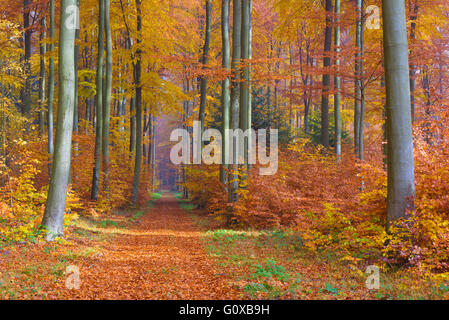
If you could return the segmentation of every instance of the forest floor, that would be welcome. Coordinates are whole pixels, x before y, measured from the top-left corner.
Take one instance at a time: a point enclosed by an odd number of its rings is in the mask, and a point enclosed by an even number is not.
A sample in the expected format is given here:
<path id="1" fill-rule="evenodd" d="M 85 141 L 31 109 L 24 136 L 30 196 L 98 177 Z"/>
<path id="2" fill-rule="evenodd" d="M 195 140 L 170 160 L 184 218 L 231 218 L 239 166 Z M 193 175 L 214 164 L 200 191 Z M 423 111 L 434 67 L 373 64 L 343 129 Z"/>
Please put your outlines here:
<path id="1" fill-rule="evenodd" d="M 259 231 L 223 229 L 217 221 L 202 212 L 194 210 L 194 206 L 177 195 L 169 193 L 150 203 L 147 208 L 117 212 L 106 219 L 81 218 L 66 239 L 56 243 L 21 243 L 0 247 L 0 299 L 156 299 L 160 300 L 243 299 L 418 299 L 447 298 L 447 292 L 422 283 L 419 279 L 404 279 L 389 275 L 382 278 L 380 290 L 368 290 L 365 283 L 368 276 L 329 253 L 320 255 L 306 251 L 303 247 L 301 238 L 289 231 Z M 79 270 L 79 289 L 73 287 L 73 273 L 75 269 Z M 418 286 L 412 288 L 412 283 Z"/>

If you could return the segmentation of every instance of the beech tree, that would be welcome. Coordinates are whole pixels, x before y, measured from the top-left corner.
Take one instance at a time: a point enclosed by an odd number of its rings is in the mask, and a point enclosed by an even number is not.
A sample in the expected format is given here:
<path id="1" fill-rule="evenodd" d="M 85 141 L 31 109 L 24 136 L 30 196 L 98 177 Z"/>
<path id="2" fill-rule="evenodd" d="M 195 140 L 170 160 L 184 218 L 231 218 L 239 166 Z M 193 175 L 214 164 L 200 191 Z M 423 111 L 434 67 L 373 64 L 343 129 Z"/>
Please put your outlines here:
<path id="1" fill-rule="evenodd" d="M 209 58 L 210 45 L 212 17 L 212 3 L 210 0 L 206 0 L 205 6 L 206 10 L 205 38 L 205 40 L 201 62 L 204 68 L 208 64 Z M 204 130 L 205 121 L 207 98 L 207 78 L 204 74 L 200 78 L 200 101 L 199 120 L 201 124 L 200 129 L 200 134 L 202 137 L 202 133 Z"/>
<path id="2" fill-rule="evenodd" d="M 242 76 L 242 82 L 240 86 L 240 114 L 239 118 L 240 124 L 240 128 L 245 132 L 251 128 L 251 116 L 250 93 L 250 65 L 249 61 L 250 57 L 251 38 L 251 25 L 252 3 L 250 0 L 242 0 L 242 14 L 241 37 L 241 57 L 243 65 Z M 245 160 L 245 164 L 243 167 L 243 171 L 245 174 L 248 158 L 248 152 L 251 141 L 250 140 L 250 136 L 245 137 L 243 155 Z M 242 179 L 246 179 L 244 175 Z"/>
<path id="3" fill-rule="evenodd" d="M 112 80 L 113 56 L 112 38 L 110 20 L 110 0 L 105 0 L 105 6 L 104 25 L 105 29 L 106 51 L 105 80 L 103 87 L 104 96 L 103 107 L 103 131 L 102 136 L 103 140 L 102 144 L 103 166 L 105 175 L 104 178 L 104 186 L 107 190 L 109 183 L 110 162 L 109 145 L 110 124 L 111 110 Z"/>
<path id="4" fill-rule="evenodd" d="M 330 76 L 329 71 L 325 70 L 322 78 L 323 88 L 321 104 L 321 143 L 325 148 L 329 148 L 329 100 L 330 80 Z M 324 54 L 323 65 L 325 69 L 331 66 L 331 56 L 330 54 L 332 46 L 332 32 L 333 0 L 326 0 L 325 4 L 326 8 L 326 22 L 324 44 Z"/>
<path id="5" fill-rule="evenodd" d="M 103 79 L 104 47 L 105 19 L 105 0 L 99 0 L 98 28 L 97 55 L 96 85 L 96 95 L 95 102 L 96 118 L 95 125 L 96 129 L 95 150 L 94 157 L 95 161 L 93 171 L 93 175 L 91 197 L 92 200 L 98 200 L 101 169 L 103 134 L 103 123 L 104 119 L 103 114 L 103 89 L 104 83 Z"/>
<path id="6" fill-rule="evenodd" d="M 232 47 L 232 61 L 231 65 L 232 71 L 231 104 L 230 126 L 233 131 L 239 129 L 240 94 L 240 82 L 241 76 L 240 72 L 241 54 L 241 24 L 242 10 L 241 12 L 242 5 L 241 0 L 233 0 L 233 24 Z M 234 139 L 233 144 L 232 153 L 232 165 L 229 166 L 230 173 L 229 182 L 229 198 L 230 202 L 238 202 L 238 196 L 237 192 L 239 184 L 238 176 L 237 172 L 238 168 L 236 164 L 237 160 L 237 145 L 235 136 L 230 138 Z"/>
<path id="7" fill-rule="evenodd" d="M 405 5 L 404 0 L 388 0 L 383 2 L 383 23 L 385 67 L 385 78 L 387 94 L 387 117 L 388 143 L 388 187 L 387 208 L 389 226 L 396 220 L 406 216 L 407 209 L 413 209 L 413 201 L 415 193 L 414 164 L 411 106 L 407 33 L 405 14 Z"/>
<path id="8" fill-rule="evenodd" d="M 73 115 L 75 99 L 74 90 L 75 67 L 74 54 L 75 39 L 76 27 L 73 23 L 73 12 L 66 10 L 71 6 L 76 6 L 76 0 L 61 0 L 60 13 L 59 52 L 59 84 L 58 113 L 55 146 L 55 154 L 52 172 L 42 225 L 47 231 L 47 240 L 53 240 L 58 237 L 63 236 L 63 226 L 71 159 L 72 134 L 73 126 Z"/>
<path id="9" fill-rule="evenodd" d="M 341 78 L 339 74 L 340 70 L 340 57 L 339 57 L 341 50 L 341 29 L 340 25 L 341 21 L 340 12 L 341 3 L 340 0 L 335 0 L 335 20 L 334 41 L 336 56 L 335 60 L 336 72 L 334 83 L 335 87 L 334 104 L 335 132 L 335 152 L 338 159 L 341 155 L 341 139 L 342 137 L 341 126 Z"/>
<path id="10" fill-rule="evenodd" d="M 229 137 L 225 134 L 229 128 L 230 116 L 230 90 L 229 92 L 230 81 L 228 75 L 221 83 L 222 89 L 221 97 L 222 119 L 222 163 L 220 169 L 220 179 L 222 183 L 227 184 L 227 171 L 228 167 L 227 163 L 229 155 Z M 230 4 L 230 0 L 223 0 L 222 3 L 221 21 L 222 39 L 222 66 L 227 73 L 230 69 L 230 45 L 229 22 Z"/>
<path id="11" fill-rule="evenodd" d="M 140 46 L 142 42 L 142 13 L 141 8 L 142 0 L 136 0 L 137 16 L 137 36 L 136 62 L 133 64 L 134 68 L 134 83 L 136 92 L 135 97 L 136 119 L 136 148 L 135 163 L 133 183 L 132 189 L 131 202 L 134 207 L 137 206 L 139 189 L 142 158 L 142 88 L 141 77 L 142 69 L 141 65 L 142 57 L 142 51 Z"/>
<path id="12" fill-rule="evenodd" d="M 54 45 L 55 37 L 55 5 L 54 0 L 50 0 L 50 43 L 49 48 L 50 54 L 49 61 L 48 92 L 48 109 L 47 114 L 48 136 L 48 151 L 50 160 L 49 163 L 49 173 L 51 176 L 51 168 L 54 149 L 53 124 L 53 115 L 54 95 L 55 79 L 54 62 L 54 58 L 53 56 L 55 48 L 55 43 Z"/>

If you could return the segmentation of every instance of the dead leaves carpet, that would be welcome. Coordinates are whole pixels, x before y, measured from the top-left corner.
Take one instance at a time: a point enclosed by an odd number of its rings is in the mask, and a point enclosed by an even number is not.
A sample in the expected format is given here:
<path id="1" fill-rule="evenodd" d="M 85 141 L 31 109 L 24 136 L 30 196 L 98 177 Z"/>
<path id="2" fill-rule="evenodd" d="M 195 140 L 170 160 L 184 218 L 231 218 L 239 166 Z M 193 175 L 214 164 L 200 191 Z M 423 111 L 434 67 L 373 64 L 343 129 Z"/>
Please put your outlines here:
<path id="1" fill-rule="evenodd" d="M 168 195 L 156 202 L 155 207 L 142 217 L 135 226 L 114 237 L 112 241 L 103 245 L 102 254 L 80 261 L 80 276 L 81 284 L 79 290 L 69 290 L 61 286 L 64 299 L 152 299 L 165 300 L 188 299 L 196 300 L 203 299 L 238 299 L 238 293 L 230 285 L 230 279 L 226 278 L 215 263 L 208 257 L 201 239 L 201 233 L 184 210 L 180 208 L 173 196 Z"/>

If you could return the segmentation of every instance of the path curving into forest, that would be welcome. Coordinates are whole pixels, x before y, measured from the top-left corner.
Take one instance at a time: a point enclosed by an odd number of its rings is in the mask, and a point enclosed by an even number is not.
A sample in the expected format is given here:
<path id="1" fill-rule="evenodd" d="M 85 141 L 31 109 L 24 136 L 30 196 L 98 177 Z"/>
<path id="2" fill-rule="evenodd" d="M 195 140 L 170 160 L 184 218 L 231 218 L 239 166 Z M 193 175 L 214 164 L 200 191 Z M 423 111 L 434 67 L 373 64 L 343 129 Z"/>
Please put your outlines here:
<path id="1" fill-rule="evenodd" d="M 223 275 L 218 266 L 208 256 L 201 240 L 201 233 L 187 214 L 178 204 L 174 196 L 170 194 L 155 202 L 155 207 L 151 209 L 130 229 L 118 235 L 103 245 L 102 254 L 83 260 L 80 266 L 80 290 L 69 290 L 62 287 L 64 299 L 115 299 L 164 300 L 189 299 L 198 300 L 207 299 L 220 300 L 238 298 L 238 293 L 230 286 L 230 279 Z"/>

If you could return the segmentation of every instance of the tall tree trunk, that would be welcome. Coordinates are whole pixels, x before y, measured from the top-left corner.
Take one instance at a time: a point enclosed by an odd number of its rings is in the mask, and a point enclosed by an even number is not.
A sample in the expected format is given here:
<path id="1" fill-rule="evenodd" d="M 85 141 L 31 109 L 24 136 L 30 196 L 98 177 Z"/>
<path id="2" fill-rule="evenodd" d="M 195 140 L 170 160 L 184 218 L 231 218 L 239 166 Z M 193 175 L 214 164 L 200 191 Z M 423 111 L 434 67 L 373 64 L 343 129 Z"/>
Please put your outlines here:
<path id="1" fill-rule="evenodd" d="M 354 98 L 355 96 L 354 105 L 354 141 L 355 153 L 358 157 L 360 153 L 360 139 L 361 113 L 361 106 L 362 96 L 361 89 L 362 85 L 361 80 L 361 62 L 362 32 L 363 27 L 362 24 L 362 0 L 356 0 L 356 45 L 355 68 L 355 91 Z"/>
<path id="2" fill-rule="evenodd" d="M 45 93 L 46 85 L 46 67 L 45 60 L 46 50 L 46 46 L 43 41 L 46 39 L 46 18 L 42 16 L 41 20 L 41 24 L 40 45 L 40 66 L 39 89 L 39 133 L 42 138 L 45 132 L 45 103 L 46 97 Z"/>
<path id="3" fill-rule="evenodd" d="M 365 117 L 365 92 L 364 69 L 364 59 L 365 53 L 364 42 L 365 18 L 364 14 L 365 2 L 366 1 L 362 0 L 361 5 L 361 18 L 360 16 L 361 21 L 360 38 L 360 53 L 359 68 L 360 82 L 359 80 L 360 86 L 360 111 L 359 130 L 358 139 L 359 137 L 358 150 L 358 157 L 360 160 L 364 160 L 364 131 L 365 125 L 364 121 Z"/>
<path id="4" fill-rule="evenodd" d="M 335 86 L 334 106 L 335 128 L 335 151 L 337 159 L 339 160 L 341 156 L 341 140 L 342 136 L 341 127 L 341 91 L 340 64 L 340 48 L 341 44 L 340 23 L 340 7 L 341 5 L 340 0 L 335 0 L 335 11 L 336 21 L 335 25 L 334 42 L 336 54 L 336 58 L 335 63 L 336 67 Z"/>
<path id="5" fill-rule="evenodd" d="M 152 159 L 152 146 L 153 142 L 152 138 L 153 134 L 153 118 L 151 112 L 150 113 L 148 116 L 148 140 L 149 144 L 148 148 L 147 161 L 148 166 L 150 167 Z"/>
<path id="6" fill-rule="evenodd" d="M 152 145 L 151 143 L 152 151 L 152 191 L 155 192 L 156 190 L 156 185 L 157 179 L 156 175 L 157 171 L 156 154 L 156 144 L 157 138 L 156 133 L 157 135 L 156 128 L 156 120 L 154 116 L 151 117 L 153 117 L 152 122 L 153 125 L 152 130 Z"/>
<path id="7" fill-rule="evenodd" d="M 1 135 L 0 146 L 0 156 L 5 164 L 9 161 L 5 158 L 7 157 L 6 152 L 6 126 L 5 103 L 3 98 L 6 94 L 6 90 L 3 79 L 3 74 L 1 70 L 4 65 L 0 59 L 0 94 L 2 98 L 1 100 L 0 119 L 0 131 Z M 4 187 L 6 180 L 5 178 L 7 169 L 6 166 L 3 166 L 1 178 L 0 182 L 2 187 Z"/>
<path id="8" fill-rule="evenodd" d="M 222 128 L 222 164 L 220 168 L 220 181 L 225 184 L 227 184 L 227 176 L 229 153 L 229 138 L 226 133 L 230 126 L 230 90 L 229 92 L 230 81 L 227 76 L 222 82 L 222 94 L 221 98 L 222 112 L 222 119 L 223 123 Z M 222 66 L 227 73 L 230 69 L 230 39 L 229 24 L 230 4 L 230 0 L 222 0 L 222 15 L 221 19 L 222 35 Z"/>
<path id="9" fill-rule="evenodd" d="M 242 0 L 242 14 L 241 37 L 241 58 L 244 64 L 242 75 L 242 81 L 240 87 L 240 127 L 245 133 L 250 127 L 249 119 L 250 105 L 250 67 L 249 65 L 251 40 L 250 39 L 251 22 L 252 4 L 250 0 Z M 246 173 L 247 169 L 249 145 L 250 139 L 245 136 L 243 155 L 245 159 L 245 165 L 242 166 L 242 171 L 243 173 L 242 180 L 246 180 Z"/>
<path id="10" fill-rule="evenodd" d="M 210 0 L 206 0 L 206 16 L 205 37 L 205 41 L 203 49 L 203 53 L 201 61 L 203 69 L 205 68 L 208 63 L 209 59 L 210 44 L 211 30 L 212 16 L 211 18 L 212 8 L 212 3 Z M 205 120 L 205 115 L 207 100 L 207 78 L 204 74 L 200 78 L 200 108 L 199 112 L 200 130 L 200 138 L 204 130 Z M 199 152 L 201 152 L 201 148 L 199 148 Z M 203 143 L 201 139 L 201 146 Z"/>
<path id="11" fill-rule="evenodd" d="M 75 37 L 75 46 L 74 53 L 75 69 L 75 73 L 74 98 L 75 96 L 74 105 L 73 130 L 74 134 L 79 132 L 79 98 L 78 87 L 79 85 L 78 70 L 80 51 L 79 43 L 80 37 L 79 20 L 75 21 L 76 26 Z M 73 142 L 73 156 L 76 157 L 78 156 L 78 151 L 79 147 L 77 142 Z M 77 0 L 77 7 L 79 13 L 80 0 Z M 71 182 L 71 176 L 72 170 L 70 170 L 69 177 L 69 185 Z"/>
<path id="12" fill-rule="evenodd" d="M 135 127 L 136 122 L 135 115 L 136 107 L 135 109 L 136 101 L 136 97 L 135 92 L 134 94 L 130 101 L 130 133 L 129 150 L 131 154 L 135 152 L 135 142 L 136 144 L 135 134 L 136 130 Z"/>
<path id="13" fill-rule="evenodd" d="M 248 67 L 248 97 L 247 120 L 247 128 L 250 129 L 252 128 L 252 93 L 251 74 L 252 70 L 250 61 Z M 252 20 L 253 4 L 253 0 L 248 0 L 249 12 L 248 31 L 249 35 L 248 44 L 248 60 L 252 59 Z M 256 139 L 254 137 L 248 136 L 248 149 L 252 147 L 252 138 Z M 248 164 L 248 168 L 251 169 L 251 164 Z M 256 150 L 252 150 L 252 152 L 256 152 Z"/>
<path id="14" fill-rule="evenodd" d="M 53 144 L 53 115 L 54 93 L 55 80 L 54 73 L 54 58 L 55 44 L 54 46 L 55 38 L 55 5 L 54 0 L 50 0 L 50 50 L 49 67 L 48 100 L 48 111 L 47 115 L 48 135 L 48 143 L 49 163 L 48 167 L 49 175 L 51 175 L 51 168 L 53 160 L 53 153 L 54 149 Z"/>
<path id="15" fill-rule="evenodd" d="M 240 92 L 240 73 L 241 51 L 241 18 L 242 14 L 241 9 L 241 0 L 233 0 L 233 41 L 232 66 L 231 64 L 232 72 L 231 105 L 230 125 L 232 130 L 235 130 L 239 129 L 239 112 L 240 106 L 239 102 Z M 237 170 L 238 172 L 237 159 L 237 140 L 234 136 L 233 140 L 232 157 L 232 165 L 229 166 L 230 171 L 229 186 L 230 187 L 229 194 L 229 202 L 238 202 L 238 196 L 237 192 L 239 184 Z"/>
<path id="16" fill-rule="evenodd" d="M 106 74 L 104 86 L 103 90 L 105 92 L 103 104 L 103 140 L 102 147 L 104 178 L 104 186 L 106 190 L 109 190 L 109 180 L 110 168 L 109 170 L 110 163 L 109 146 L 110 124 L 110 115 L 112 87 L 112 70 L 113 64 L 112 49 L 112 38 L 110 22 L 110 0 L 105 0 L 105 15 L 104 19 L 106 44 Z"/>
<path id="17" fill-rule="evenodd" d="M 136 61 L 134 65 L 134 82 L 136 89 L 135 103 L 136 111 L 136 147 L 135 145 L 136 152 L 134 174 L 132 192 L 131 201 L 133 207 L 136 207 L 138 203 L 138 199 L 140 179 L 142 156 L 142 96 L 141 73 L 141 64 L 142 54 L 141 50 L 140 45 L 142 41 L 142 21 L 141 4 L 141 0 L 136 0 L 137 16 L 137 40 Z"/>
<path id="18" fill-rule="evenodd" d="M 105 28 L 104 24 L 105 20 L 105 0 L 99 0 L 98 35 L 97 69 L 96 74 L 96 124 L 95 157 L 95 162 L 93 171 L 93 175 L 91 199 L 94 200 L 98 200 L 101 167 L 102 145 L 103 121 L 103 65 L 104 59 L 103 55 L 104 49 L 104 34 Z"/>
<path id="19" fill-rule="evenodd" d="M 30 62 L 32 47 L 32 32 L 30 22 L 30 16 L 31 6 L 32 0 L 24 0 L 24 11 L 23 15 L 24 23 L 24 62 L 25 84 L 23 89 L 23 93 L 22 110 L 23 114 L 29 116 L 31 109 L 31 62 Z M 28 125 L 27 128 L 28 131 Z"/>
<path id="20" fill-rule="evenodd" d="M 79 83 L 78 74 L 78 63 L 80 52 L 79 39 L 80 41 L 80 29 L 78 28 L 76 29 L 75 42 L 75 54 L 74 52 L 75 58 L 75 102 L 74 113 L 74 117 L 73 122 L 74 120 L 73 131 L 77 133 L 78 133 L 79 129 L 78 125 L 79 123 L 79 98 L 78 87 Z M 77 7 L 79 8 L 80 4 L 80 0 L 77 0 Z"/>
<path id="21" fill-rule="evenodd" d="M 387 111 L 386 100 L 387 99 L 383 98 L 383 109 L 382 113 L 383 121 L 382 129 L 383 133 L 383 141 L 382 145 L 383 159 L 383 165 L 384 169 L 388 169 L 388 140 L 387 119 Z M 385 75 L 383 75 L 381 79 L 380 84 L 381 88 L 384 89 L 385 87 Z M 384 60 L 384 58 L 382 62 L 382 67 L 384 68 L 385 67 Z M 380 45 L 383 46 L 383 40 Z"/>
<path id="22" fill-rule="evenodd" d="M 325 70 L 323 76 L 323 88 L 321 106 L 321 143 L 327 150 L 329 147 L 329 100 L 330 78 L 329 71 Z M 333 4 L 333 0 L 326 0 L 326 26 L 325 30 L 324 51 L 324 56 L 323 65 L 325 69 L 331 67 L 331 56 L 330 52 L 332 47 L 332 26 Z"/>
<path id="23" fill-rule="evenodd" d="M 405 5 L 403 0 L 383 1 L 384 48 L 385 54 L 385 73 L 387 96 L 387 116 L 389 137 L 388 146 L 388 185 L 387 214 L 389 226 L 398 219 L 406 216 L 406 210 L 413 207 L 413 200 L 415 192 L 413 146 L 410 94 L 409 68 L 407 34 L 405 14 Z"/>
<path id="24" fill-rule="evenodd" d="M 52 173 L 45 210 L 42 222 L 42 226 L 47 230 L 47 240 L 52 240 L 63 235 L 64 214 L 66 202 L 69 172 L 70 168 L 73 122 L 74 100 L 74 79 L 75 63 L 74 59 L 75 29 L 68 26 L 65 22 L 70 18 L 67 12 L 67 7 L 76 5 L 76 0 L 61 0 L 60 13 L 59 59 L 59 100 L 57 125 L 55 147 L 55 156 Z"/>
<path id="25" fill-rule="evenodd" d="M 415 120 L 415 101 L 416 79 L 416 66 L 412 63 L 410 63 L 410 79 L 411 101 L 411 106 L 412 122 L 416 121 Z M 412 43 L 415 44 L 416 40 L 416 22 L 418 14 L 419 8 L 417 1 L 418 0 L 415 0 L 414 4 L 412 4 L 412 11 L 410 19 L 412 21 L 411 23 L 411 27 L 410 38 L 412 39 Z"/>

